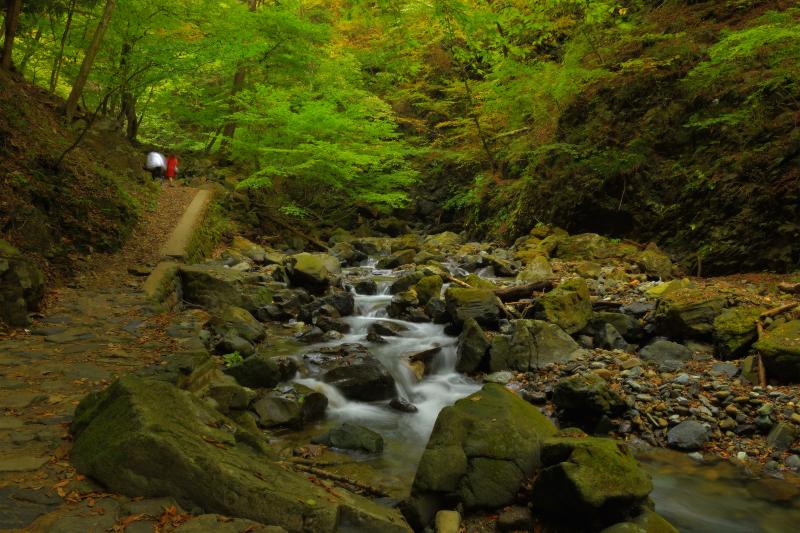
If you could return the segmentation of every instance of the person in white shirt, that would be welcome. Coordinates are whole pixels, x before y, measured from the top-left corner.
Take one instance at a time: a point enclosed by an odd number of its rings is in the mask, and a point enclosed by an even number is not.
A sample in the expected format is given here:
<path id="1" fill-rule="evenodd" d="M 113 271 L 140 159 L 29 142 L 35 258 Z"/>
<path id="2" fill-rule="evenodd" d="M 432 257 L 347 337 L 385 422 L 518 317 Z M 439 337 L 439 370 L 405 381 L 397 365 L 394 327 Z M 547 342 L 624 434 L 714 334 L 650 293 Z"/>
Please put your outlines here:
<path id="1" fill-rule="evenodd" d="M 167 167 L 166 159 L 161 153 L 153 151 L 147 154 L 145 169 L 151 172 L 153 179 L 159 179 L 163 187 L 165 171 Z"/>

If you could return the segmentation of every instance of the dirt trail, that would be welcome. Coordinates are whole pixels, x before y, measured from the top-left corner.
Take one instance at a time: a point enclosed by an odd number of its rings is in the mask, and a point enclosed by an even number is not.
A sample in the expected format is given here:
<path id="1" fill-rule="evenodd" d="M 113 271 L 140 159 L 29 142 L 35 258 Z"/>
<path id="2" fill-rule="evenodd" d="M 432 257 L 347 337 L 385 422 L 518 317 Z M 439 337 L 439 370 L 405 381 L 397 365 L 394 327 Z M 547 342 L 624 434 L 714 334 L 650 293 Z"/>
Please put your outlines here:
<path id="1" fill-rule="evenodd" d="M 0 530 L 25 529 L 38 516 L 63 507 L 72 499 L 65 479 L 74 475 L 65 457 L 69 447 L 67 430 L 76 405 L 88 392 L 102 388 L 118 376 L 157 361 L 175 347 L 176 340 L 169 335 L 169 315 L 157 312 L 144 298 L 140 289 L 144 272 L 134 275 L 128 269 L 158 263 L 160 249 L 195 194 L 197 189 L 179 187 L 163 189 L 155 209 L 146 212 L 125 247 L 115 254 L 93 256 L 70 285 L 51 294 L 45 311 L 30 328 L 0 340 Z M 52 531 L 104 531 L 114 524 L 116 513 L 100 512 L 85 501 L 73 501 L 68 514 Z"/>

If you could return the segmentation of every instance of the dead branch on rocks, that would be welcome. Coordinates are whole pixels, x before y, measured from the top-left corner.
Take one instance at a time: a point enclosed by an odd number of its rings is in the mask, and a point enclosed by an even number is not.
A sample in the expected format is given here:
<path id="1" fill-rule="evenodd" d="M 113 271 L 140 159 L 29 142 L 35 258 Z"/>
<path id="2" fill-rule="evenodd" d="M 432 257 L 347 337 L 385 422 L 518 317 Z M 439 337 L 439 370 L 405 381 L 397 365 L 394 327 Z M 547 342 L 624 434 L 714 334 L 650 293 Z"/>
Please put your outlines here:
<path id="1" fill-rule="evenodd" d="M 492 291 L 499 297 L 501 301 L 506 302 L 520 299 L 530 297 L 534 292 L 539 291 L 546 292 L 551 290 L 555 287 L 552 281 L 545 281 L 526 284 L 495 289 Z"/>
<path id="2" fill-rule="evenodd" d="M 371 495 L 379 497 L 387 497 L 390 495 L 380 488 L 349 478 L 346 476 L 327 471 L 319 468 L 295 463 L 288 463 L 282 463 L 296 470 L 312 474 L 320 478 L 328 479 L 341 484 L 352 487 Z"/>
<path id="3" fill-rule="evenodd" d="M 766 311 L 761 314 L 760 317 L 762 319 L 779 315 L 783 313 L 791 310 L 800 305 L 800 302 L 794 302 L 792 303 L 786 304 Z"/>

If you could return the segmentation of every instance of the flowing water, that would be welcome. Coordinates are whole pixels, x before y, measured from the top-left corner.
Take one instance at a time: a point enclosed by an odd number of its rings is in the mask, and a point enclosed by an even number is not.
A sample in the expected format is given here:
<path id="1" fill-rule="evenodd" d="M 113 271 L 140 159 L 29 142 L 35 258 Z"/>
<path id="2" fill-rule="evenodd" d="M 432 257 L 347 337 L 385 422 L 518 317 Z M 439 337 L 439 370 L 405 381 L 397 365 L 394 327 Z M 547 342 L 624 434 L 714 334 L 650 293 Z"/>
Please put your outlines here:
<path id="1" fill-rule="evenodd" d="M 388 292 L 395 273 L 375 269 L 372 263 L 345 272 L 373 278 L 378 282 L 378 293 L 374 295 L 355 295 L 356 315 L 344 319 L 352 329 L 340 340 L 300 348 L 300 355 L 321 347 L 349 343 L 363 343 L 391 372 L 396 382 L 398 396 L 408 400 L 418 408 L 417 413 L 403 413 L 389 408 L 386 402 L 365 403 L 346 399 L 335 388 L 314 379 L 297 377 L 296 381 L 324 393 L 330 399 L 326 419 L 298 432 L 288 432 L 280 437 L 288 444 L 308 442 L 309 437 L 320 434 L 342 421 L 356 423 L 382 433 L 385 441 L 384 453 L 377 456 L 348 453 L 346 463 L 337 470 L 383 487 L 398 499 L 408 493 L 419 459 L 441 409 L 478 390 L 481 384 L 456 372 L 456 338 L 445 334 L 443 326 L 430 323 L 414 323 L 388 318 L 387 309 L 392 297 Z M 725 462 L 697 463 L 686 455 L 666 450 L 652 450 L 638 454 L 638 458 L 653 477 L 654 489 L 652 496 L 658 511 L 683 532 L 707 533 L 786 532 L 800 530 L 800 483 L 792 482 L 746 475 L 741 467 Z M 408 354 L 422 351 L 436 346 L 442 347 L 433 362 L 430 373 L 419 382 L 404 362 Z M 397 336 L 385 336 L 386 344 L 370 344 L 365 339 L 370 325 L 377 320 L 394 323 L 405 329 Z"/>

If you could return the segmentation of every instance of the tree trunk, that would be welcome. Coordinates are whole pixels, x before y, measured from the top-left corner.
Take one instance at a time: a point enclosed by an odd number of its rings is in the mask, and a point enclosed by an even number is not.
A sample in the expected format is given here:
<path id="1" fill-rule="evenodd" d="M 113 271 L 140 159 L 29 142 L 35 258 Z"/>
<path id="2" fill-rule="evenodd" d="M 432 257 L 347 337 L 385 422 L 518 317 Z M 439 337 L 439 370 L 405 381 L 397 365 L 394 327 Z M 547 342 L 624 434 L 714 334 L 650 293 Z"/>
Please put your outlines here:
<path id="1" fill-rule="evenodd" d="M 5 35 L 2 57 L 0 60 L 0 69 L 7 71 L 12 70 L 12 57 L 13 47 L 21 9 L 22 0 L 6 0 Z"/>
<path id="2" fill-rule="evenodd" d="M 125 41 L 122 46 L 120 60 L 120 69 L 122 73 L 123 79 L 121 90 L 120 107 L 120 112 L 126 121 L 126 136 L 131 141 L 135 140 L 138 130 L 138 119 L 136 111 L 136 98 L 131 91 L 128 78 L 129 74 L 128 64 L 131 51 L 131 45 Z"/>
<path id="3" fill-rule="evenodd" d="M 236 102 L 236 96 L 244 87 L 246 75 L 246 67 L 240 66 L 237 70 L 234 76 L 233 85 L 230 98 L 229 109 L 230 113 L 232 114 L 238 111 L 239 107 Z M 224 153 L 228 152 L 237 126 L 236 121 L 232 119 L 225 123 L 222 133 L 223 138 L 220 144 L 220 151 Z M 258 4 L 256 0 L 247 0 L 250 12 L 255 12 Z"/>
<path id="4" fill-rule="evenodd" d="M 62 64 L 65 45 L 72 24 L 73 14 L 77 0 L 72 0 L 69 6 L 64 30 L 61 37 L 59 50 L 54 60 L 53 68 L 50 79 L 50 92 L 55 92 Z"/>
<path id="5" fill-rule="evenodd" d="M 87 49 L 77 78 L 74 83 L 71 91 L 65 106 L 65 112 L 68 123 L 72 121 L 80 98 L 86 83 L 95 58 L 99 49 L 116 5 L 116 0 L 106 0 L 106 4 L 103 13 L 90 43 Z"/>

